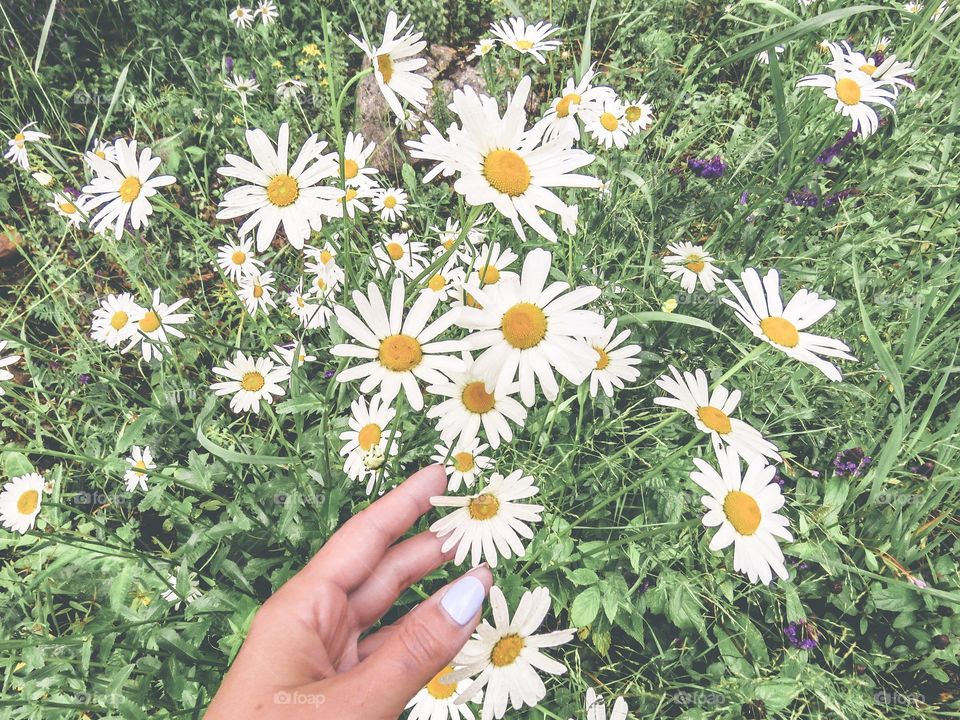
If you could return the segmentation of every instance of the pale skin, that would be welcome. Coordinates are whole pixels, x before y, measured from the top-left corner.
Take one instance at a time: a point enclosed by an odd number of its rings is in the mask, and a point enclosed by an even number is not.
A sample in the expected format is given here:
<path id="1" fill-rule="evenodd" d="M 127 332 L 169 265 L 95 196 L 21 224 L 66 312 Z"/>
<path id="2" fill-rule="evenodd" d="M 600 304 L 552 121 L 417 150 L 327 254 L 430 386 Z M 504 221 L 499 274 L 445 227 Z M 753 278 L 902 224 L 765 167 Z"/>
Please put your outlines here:
<path id="1" fill-rule="evenodd" d="M 441 552 L 441 541 L 429 531 L 401 539 L 430 506 L 429 497 L 445 493 L 446 475 L 442 465 L 427 466 L 343 525 L 298 574 L 281 587 L 257 612 L 242 648 L 225 677 L 205 716 L 206 720 L 300 720 L 397 720 L 408 701 L 454 658 L 479 624 L 483 609 L 461 626 L 441 607 L 440 600 L 450 585 L 443 587 L 396 622 L 367 634 L 407 588 L 451 559 L 455 551 Z M 470 570 L 488 592 L 493 578 L 485 565 Z"/>

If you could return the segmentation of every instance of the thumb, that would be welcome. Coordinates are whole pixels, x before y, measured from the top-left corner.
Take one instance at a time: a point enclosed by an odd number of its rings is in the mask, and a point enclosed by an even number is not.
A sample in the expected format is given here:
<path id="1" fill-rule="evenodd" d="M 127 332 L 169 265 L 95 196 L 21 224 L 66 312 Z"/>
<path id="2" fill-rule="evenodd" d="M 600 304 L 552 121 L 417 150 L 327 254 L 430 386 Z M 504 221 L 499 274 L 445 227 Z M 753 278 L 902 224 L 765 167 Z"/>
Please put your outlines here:
<path id="1" fill-rule="evenodd" d="M 481 565 L 431 596 L 398 622 L 383 644 L 350 672 L 348 684 L 358 683 L 357 692 L 367 694 L 372 686 L 377 688 L 376 699 L 372 698 L 369 709 L 374 717 L 398 717 L 410 699 L 453 660 L 479 624 L 483 602 L 492 583 L 490 568 Z"/>

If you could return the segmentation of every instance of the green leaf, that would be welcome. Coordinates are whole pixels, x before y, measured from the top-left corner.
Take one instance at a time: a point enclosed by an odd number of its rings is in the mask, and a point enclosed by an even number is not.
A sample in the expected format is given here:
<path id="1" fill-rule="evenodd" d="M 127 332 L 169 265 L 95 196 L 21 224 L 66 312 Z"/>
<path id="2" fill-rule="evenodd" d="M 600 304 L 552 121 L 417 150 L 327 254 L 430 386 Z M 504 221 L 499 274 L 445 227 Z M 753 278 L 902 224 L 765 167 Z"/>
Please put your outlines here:
<path id="1" fill-rule="evenodd" d="M 34 74 L 38 71 L 47 42 L 57 3 L 57 0 L 51 0 L 45 19 L 39 40 L 37 53 L 35 57 L 33 68 Z"/>
<path id="2" fill-rule="evenodd" d="M 595 584 L 599 582 L 599 578 L 596 572 L 588 568 L 576 568 L 568 573 L 569 580 L 577 585 L 583 586 Z"/>
<path id="3" fill-rule="evenodd" d="M 22 453 L 15 451 L 7 451 L 2 454 L 4 470 L 7 476 L 11 478 L 20 477 L 34 472 L 34 467 L 27 457 Z"/>
<path id="4" fill-rule="evenodd" d="M 574 600 L 572 604 L 570 614 L 573 625 L 577 627 L 583 627 L 588 625 L 593 622 L 599 612 L 601 601 L 599 588 L 596 586 L 592 586 L 578 595 Z"/>

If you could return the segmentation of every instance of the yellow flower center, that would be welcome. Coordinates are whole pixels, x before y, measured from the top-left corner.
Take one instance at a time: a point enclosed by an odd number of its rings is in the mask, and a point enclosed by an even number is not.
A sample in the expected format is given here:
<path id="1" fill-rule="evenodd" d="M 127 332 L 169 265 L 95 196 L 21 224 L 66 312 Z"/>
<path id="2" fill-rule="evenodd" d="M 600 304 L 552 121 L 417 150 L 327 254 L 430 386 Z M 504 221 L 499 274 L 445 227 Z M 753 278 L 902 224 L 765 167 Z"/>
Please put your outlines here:
<path id="1" fill-rule="evenodd" d="M 472 519 L 484 521 L 492 518 L 498 514 L 500 503 L 494 494 L 484 493 L 470 500 L 468 507 L 469 514 Z"/>
<path id="2" fill-rule="evenodd" d="M 697 415 L 701 422 L 711 430 L 721 434 L 731 433 L 732 425 L 728 415 L 718 408 L 711 406 L 702 406 L 697 409 Z"/>
<path id="3" fill-rule="evenodd" d="M 526 39 L 516 40 L 515 45 L 516 49 L 523 52 L 528 51 L 534 47 L 534 42 Z"/>
<path id="4" fill-rule="evenodd" d="M 643 112 L 641 108 L 637 106 L 628 106 L 625 111 L 625 116 L 628 122 L 633 123 L 638 121 L 641 117 Z"/>
<path id="5" fill-rule="evenodd" d="M 493 664 L 498 667 L 503 667 L 514 663 L 519 656 L 525 645 L 525 640 L 520 635 L 512 634 L 503 637 L 497 642 L 491 652 L 490 659 Z"/>
<path id="6" fill-rule="evenodd" d="M 263 375 L 256 371 L 250 371 L 243 374 L 241 381 L 241 387 L 248 392 L 257 392 L 263 388 L 265 384 L 265 379 Z"/>
<path id="7" fill-rule="evenodd" d="M 362 427 L 358 433 L 358 443 L 361 449 L 365 451 L 369 451 L 373 447 L 379 444 L 382 436 L 382 430 L 380 426 L 374 423 L 370 423 Z"/>
<path id="8" fill-rule="evenodd" d="M 481 275 L 484 285 L 496 284 L 500 278 L 500 272 L 498 268 L 491 265 L 489 265 L 484 267 Z"/>
<path id="9" fill-rule="evenodd" d="M 385 208 L 389 209 L 393 209 L 397 205 L 397 201 L 396 197 L 392 195 L 387 195 L 384 199 L 383 203 Z"/>
<path id="10" fill-rule="evenodd" d="M 77 207 L 72 203 L 68 202 L 60 203 L 59 208 L 64 214 L 71 215 L 77 212 Z"/>
<path id="11" fill-rule="evenodd" d="M 156 331 L 160 327 L 161 323 L 157 314 L 153 310 L 147 312 L 139 322 L 139 327 L 143 332 L 148 333 Z"/>
<path id="12" fill-rule="evenodd" d="M 110 324 L 112 328 L 119 331 L 126 326 L 129 320 L 129 315 L 123 311 L 117 311 L 111 316 Z"/>
<path id="13" fill-rule="evenodd" d="M 866 63 L 859 67 L 860 70 L 868 75 L 872 76 L 877 70 L 877 66 L 872 63 Z"/>
<path id="14" fill-rule="evenodd" d="M 143 470 L 147 470 L 145 462 L 142 459 L 137 461 L 136 462 L 133 467 L 136 469 Z"/>
<path id="15" fill-rule="evenodd" d="M 556 107 L 556 113 L 559 118 L 564 118 L 568 116 L 570 112 L 570 107 L 573 103 L 578 105 L 581 101 L 581 96 L 576 93 L 568 93 L 561 98 Z"/>
<path id="16" fill-rule="evenodd" d="M 442 700 L 450 698 L 456 693 L 457 683 L 448 683 L 442 682 L 442 678 L 453 672 L 453 666 L 447 665 L 429 681 L 426 687 L 429 694 L 435 699 Z"/>
<path id="17" fill-rule="evenodd" d="M 296 298 L 296 302 L 298 306 L 298 307 L 303 308 L 307 305 L 306 304 L 303 298 L 303 297 L 298 295 Z"/>
<path id="18" fill-rule="evenodd" d="M 106 155 L 105 151 L 101 150 L 97 150 L 93 153 L 101 159 L 106 159 Z"/>
<path id="19" fill-rule="evenodd" d="M 513 150 L 492 150 L 484 159 L 483 166 L 483 173 L 487 181 L 497 190 L 511 197 L 515 197 L 523 194 L 529 186 L 531 181 L 531 173 L 526 161 Z"/>
<path id="20" fill-rule="evenodd" d="M 475 465 L 474 457 L 471 452 L 462 451 L 454 454 L 455 466 L 456 470 L 462 473 L 469 472 L 474 469 Z"/>
<path id="21" fill-rule="evenodd" d="M 327 250 L 322 250 L 320 254 L 320 259 L 322 264 L 328 264 L 332 259 L 332 254 Z"/>
<path id="22" fill-rule="evenodd" d="M 483 414 L 493 409 L 496 401 L 494 394 L 487 392 L 485 385 L 483 381 L 473 381 L 465 386 L 462 392 L 462 401 L 464 406 L 468 411 L 479 414 Z"/>
<path id="23" fill-rule="evenodd" d="M 513 306 L 504 313 L 501 322 L 502 332 L 509 344 L 516 348 L 523 349 L 529 349 L 539 344 L 543 339 L 547 330 L 547 319 L 541 308 L 534 304 L 525 302 L 521 302 Z"/>
<path id="24" fill-rule="evenodd" d="M 602 127 L 609 132 L 615 131 L 618 127 L 619 122 L 616 116 L 610 112 L 605 112 L 600 116 L 599 121 Z"/>
<path id="25" fill-rule="evenodd" d="M 353 200 L 357 197 L 357 192 L 354 188 L 350 188 L 346 190 L 345 197 L 345 201 L 349 202 Z"/>
<path id="26" fill-rule="evenodd" d="M 20 148 L 22 147 L 25 140 L 25 135 L 22 133 L 18 133 L 14 136 L 14 140 Z"/>
<path id="27" fill-rule="evenodd" d="M 386 247 L 388 253 L 391 259 L 395 262 L 401 260 L 404 255 L 404 250 L 402 244 L 395 242 L 389 242 Z"/>
<path id="28" fill-rule="evenodd" d="M 860 101 L 861 97 L 861 89 L 858 83 L 854 80 L 850 78 L 842 78 L 836 81 L 835 89 L 838 99 L 843 103 L 849 106 L 857 105 Z"/>
<path id="29" fill-rule="evenodd" d="M 17 500 L 17 510 L 20 514 L 25 515 L 32 514 L 37 508 L 39 504 L 39 492 L 33 489 L 29 489 L 22 493 Z"/>
<path id="30" fill-rule="evenodd" d="M 383 82 L 389 85 L 394 71 L 392 59 L 390 58 L 389 54 L 382 54 L 377 56 L 376 60 L 378 69 L 383 78 Z"/>
<path id="31" fill-rule="evenodd" d="M 327 284 L 325 280 L 321 277 L 317 277 L 314 282 L 315 286 L 320 290 L 324 290 L 327 288 Z"/>
<path id="32" fill-rule="evenodd" d="M 449 250 L 453 247 L 455 240 L 456 239 L 451 238 L 446 240 L 442 241 L 442 246 L 445 250 Z"/>
<path id="33" fill-rule="evenodd" d="M 723 503 L 723 510 L 728 520 L 738 533 L 745 536 L 750 536 L 757 530 L 761 521 L 761 511 L 753 497 L 746 493 L 739 491 L 731 491 L 726 496 Z"/>
<path id="34" fill-rule="evenodd" d="M 122 201 L 126 203 L 132 203 L 139 196 L 142 185 L 138 177 L 134 176 L 129 176 L 123 180 L 119 188 L 119 195 Z"/>
<path id="35" fill-rule="evenodd" d="M 596 367 L 597 370 L 603 370 L 607 368 L 610 363 L 610 359 L 609 355 L 604 348 L 598 346 L 594 346 L 594 348 L 599 354 L 599 359 L 597 360 Z"/>
<path id="36" fill-rule="evenodd" d="M 698 273 L 702 272 L 705 267 L 705 263 L 702 257 L 696 253 L 692 253 L 686 257 L 687 261 L 685 267 L 693 272 Z"/>
<path id="37" fill-rule="evenodd" d="M 270 203 L 278 207 L 285 207 L 291 205 L 298 199 L 299 193 L 299 186 L 296 180 L 288 174 L 280 174 L 273 177 L 268 184 L 266 190 L 267 197 Z"/>
<path id="38" fill-rule="evenodd" d="M 345 159 L 343 167 L 343 174 L 345 179 L 353 179 L 359 174 L 359 165 L 354 159 Z"/>
<path id="39" fill-rule="evenodd" d="M 760 321 L 760 327 L 763 333 L 774 343 L 781 346 L 791 348 L 796 347 L 799 343 L 799 334 L 795 325 L 791 322 L 781 317 L 774 316 L 770 316 Z"/>
<path id="40" fill-rule="evenodd" d="M 444 276 L 440 274 L 432 276 L 428 283 L 428 287 L 435 292 L 439 292 L 445 288 L 446 284 L 446 280 Z"/>
<path id="41" fill-rule="evenodd" d="M 415 338 L 402 334 L 396 334 L 387 337 L 381 342 L 378 355 L 380 363 L 385 367 L 396 372 L 408 372 L 420 364 L 423 355 L 421 345 Z"/>
<path id="42" fill-rule="evenodd" d="M 232 253 L 231 260 L 235 265 L 242 265 L 246 260 L 246 255 L 242 250 L 237 250 Z"/>
<path id="43" fill-rule="evenodd" d="M 264 290 L 262 286 L 258 284 L 255 284 L 252 291 L 253 298 L 259 298 L 263 296 Z"/>

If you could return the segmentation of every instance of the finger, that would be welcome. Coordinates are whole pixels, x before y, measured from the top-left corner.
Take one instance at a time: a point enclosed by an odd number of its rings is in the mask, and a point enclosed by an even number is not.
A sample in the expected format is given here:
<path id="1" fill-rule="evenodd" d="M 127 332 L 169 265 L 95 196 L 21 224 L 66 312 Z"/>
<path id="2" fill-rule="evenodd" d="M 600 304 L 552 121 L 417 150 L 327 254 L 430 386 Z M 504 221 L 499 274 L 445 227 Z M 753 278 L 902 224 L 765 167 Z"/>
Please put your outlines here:
<path id="1" fill-rule="evenodd" d="M 358 642 L 357 647 L 357 656 L 360 662 L 375 652 L 385 643 L 387 639 L 396 632 L 399 627 L 399 622 L 382 627 L 375 632 L 367 636 Z"/>
<path id="2" fill-rule="evenodd" d="M 400 537 L 431 507 L 429 497 L 443 494 L 446 487 L 446 474 L 442 465 L 436 464 L 422 469 L 382 498 L 378 500 L 349 520 L 330 539 L 311 560 L 303 571 L 308 578 L 323 580 L 337 584 L 346 592 L 351 592 L 367 579 L 380 562 L 388 547 Z"/>
<path id="3" fill-rule="evenodd" d="M 432 532 L 425 531 L 388 549 L 380 563 L 363 584 L 350 595 L 351 607 L 357 618 L 361 629 L 368 628 L 387 612 L 401 594 L 413 584 L 452 558 L 456 549 L 441 553 L 442 541 Z"/>
<path id="4" fill-rule="evenodd" d="M 354 668 L 338 677 L 357 695 L 369 693 L 370 688 L 378 688 L 370 708 L 376 717 L 398 717 L 409 700 L 437 674 L 453 661 L 479 623 L 483 601 L 492 583 L 492 576 L 488 567 L 480 566 L 439 591 L 395 624 L 396 630 L 386 635 L 382 643 Z"/>

